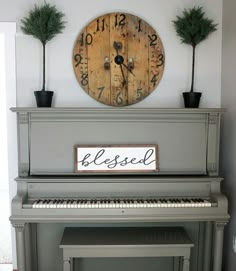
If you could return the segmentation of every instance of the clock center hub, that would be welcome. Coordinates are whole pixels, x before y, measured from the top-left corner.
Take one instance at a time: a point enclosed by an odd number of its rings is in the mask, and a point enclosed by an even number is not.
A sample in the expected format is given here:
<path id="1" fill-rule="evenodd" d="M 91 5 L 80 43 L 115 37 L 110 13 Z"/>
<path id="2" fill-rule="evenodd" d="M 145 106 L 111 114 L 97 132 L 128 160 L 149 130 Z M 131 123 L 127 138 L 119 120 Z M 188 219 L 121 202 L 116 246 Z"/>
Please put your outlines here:
<path id="1" fill-rule="evenodd" d="M 117 65 L 122 65 L 124 61 L 124 60 L 123 56 L 119 55 L 117 55 L 114 60 Z"/>

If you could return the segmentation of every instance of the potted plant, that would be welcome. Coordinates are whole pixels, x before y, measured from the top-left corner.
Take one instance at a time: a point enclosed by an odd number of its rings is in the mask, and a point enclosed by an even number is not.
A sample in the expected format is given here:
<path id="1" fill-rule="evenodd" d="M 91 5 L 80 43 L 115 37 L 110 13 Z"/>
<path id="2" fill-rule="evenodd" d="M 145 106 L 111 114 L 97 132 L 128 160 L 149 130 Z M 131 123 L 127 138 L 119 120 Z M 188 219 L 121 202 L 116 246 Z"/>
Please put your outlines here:
<path id="1" fill-rule="evenodd" d="M 53 91 L 46 90 L 45 85 L 45 51 L 47 42 L 54 38 L 57 34 L 62 33 L 62 31 L 65 27 L 65 22 L 63 21 L 64 13 L 58 11 L 56 7 L 45 2 L 42 6 L 35 5 L 33 9 L 29 11 L 29 14 L 21 20 L 22 24 L 21 28 L 23 32 L 28 35 L 31 35 L 40 41 L 42 45 L 43 51 L 43 79 L 42 90 L 34 92 L 36 98 L 37 106 L 40 107 L 51 107 L 52 99 L 53 95 Z"/>
<path id="2" fill-rule="evenodd" d="M 212 20 L 206 17 L 202 7 L 194 7 L 187 10 L 187 9 L 184 10 L 182 16 L 177 16 L 173 23 L 178 36 L 181 38 L 181 42 L 192 46 L 192 72 L 191 87 L 189 92 L 184 92 L 183 94 L 185 107 L 197 108 L 199 105 L 201 94 L 201 92 L 194 92 L 194 82 L 195 60 L 195 54 L 196 46 L 201 42 L 207 38 L 211 33 L 217 30 L 217 24 L 214 24 Z"/>

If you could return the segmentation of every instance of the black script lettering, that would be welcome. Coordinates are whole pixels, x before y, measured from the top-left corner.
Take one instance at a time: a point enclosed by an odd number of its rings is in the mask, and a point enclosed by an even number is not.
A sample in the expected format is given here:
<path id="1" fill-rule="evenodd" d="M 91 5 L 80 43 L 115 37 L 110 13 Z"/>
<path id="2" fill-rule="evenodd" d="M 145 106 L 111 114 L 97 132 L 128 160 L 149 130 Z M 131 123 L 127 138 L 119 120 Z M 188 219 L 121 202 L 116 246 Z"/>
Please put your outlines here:
<path id="1" fill-rule="evenodd" d="M 127 159 L 128 161 L 128 157 L 125 157 L 123 161 L 120 162 L 120 166 L 126 166 L 128 163 Z"/>
<path id="2" fill-rule="evenodd" d="M 138 162 L 134 162 L 138 159 L 134 158 L 132 158 L 129 163 L 133 164 L 134 165 L 139 163 L 139 160 Z"/>
<path id="3" fill-rule="evenodd" d="M 149 149 L 149 151 L 148 149 L 144 156 L 144 158 L 142 162 L 144 165 L 148 165 L 156 161 L 154 160 L 153 160 L 149 162 L 148 161 L 152 155 L 153 155 L 154 151 L 153 149 Z"/>
<path id="4" fill-rule="evenodd" d="M 119 164 L 118 159 L 121 157 L 119 155 L 116 155 L 113 160 L 110 161 L 110 165 L 106 166 L 110 169 L 114 168 Z"/>
<path id="5" fill-rule="evenodd" d="M 103 163 L 106 164 L 110 164 L 111 160 L 108 158 L 109 159 L 105 159 Z"/>
<path id="6" fill-rule="evenodd" d="M 104 148 L 103 150 L 102 148 L 96 155 L 93 161 L 92 161 L 94 164 L 99 166 L 100 165 L 104 163 L 104 161 L 103 161 L 99 163 L 98 160 L 100 157 L 101 159 L 101 155 L 102 157 L 105 152 Z"/>
<path id="7" fill-rule="evenodd" d="M 86 161 L 91 155 L 90 153 L 87 153 L 82 160 L 77 163 L 81 163 L 82 165 L 82 166 L 86 167 L 90 165 L 92 162 Z"/>

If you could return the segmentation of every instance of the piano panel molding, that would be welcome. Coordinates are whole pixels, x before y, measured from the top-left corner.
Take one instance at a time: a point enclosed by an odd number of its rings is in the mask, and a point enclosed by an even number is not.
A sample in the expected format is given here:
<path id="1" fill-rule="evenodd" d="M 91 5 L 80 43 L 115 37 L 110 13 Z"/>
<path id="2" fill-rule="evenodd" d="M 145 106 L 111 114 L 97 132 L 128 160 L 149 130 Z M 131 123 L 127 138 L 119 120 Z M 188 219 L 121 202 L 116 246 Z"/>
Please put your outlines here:
<path id="1" fill-rule="evenodd" d="M 125 144 L 129 143 L 138 144 L 154 143 L 159 145 L 160 165 L 160 170 L 159 174 L 165 174 L 182 175 L 187 173 L 193 175 L 197 174 L 215 176 L 219 175 L 219 132 L 220 118 L 225 109 L 218 108 L 203 109 L 173 108 L 67 108 L 12 108 L 12 112 L 17 112 L 19 120 L 18 135 L 19 133 L 19 154 L 20 176 L 48 174 L 53 175 L 74 175 L 74 164 L 72 151 L 72 147 L 78 143 L 85 144 Z M 125 129 L 125 133 L 118 136 L 120 129 Z M 47 150 L 56 150 L 57 153 L 56 158 L 53 152 Z M 177 162 L 179 154 L 182 153 L 182 158 Z M 178 144 L 172 145 L 176 139 Z M 133 136 L 134 130 L 138 137 Z M 40 134 L 43 129 L 44 134 Z M 109 137 L 104 137 L 105 133 Z"/>
<path id="2" fill-rule="evenodd" d="M 20 112 L 19 117 L 19 124 L 28 124 L 29 120 L 29 116 L 28 112 Z"/>
<path id="3" fill-rule="evenodd" d="M 225 111 L 222 109 L 198 109 L 176 108 L 109 108 L 13 108 L 11 109 L 13 112 L 26 113 L 30 113 L 30 121 L 66 121 L 70 120 L 79 121 L 86 121 L 84 122 L 94 121 L 98 120 L 106 122 L 113 121 L 136 122 L 134 121 L 143 122 L 178 122 L 178 120 L 182 121 L 191 122 L 207 122 L 206 113 L 209 114 L 214 113 L 217 115 Z"/>

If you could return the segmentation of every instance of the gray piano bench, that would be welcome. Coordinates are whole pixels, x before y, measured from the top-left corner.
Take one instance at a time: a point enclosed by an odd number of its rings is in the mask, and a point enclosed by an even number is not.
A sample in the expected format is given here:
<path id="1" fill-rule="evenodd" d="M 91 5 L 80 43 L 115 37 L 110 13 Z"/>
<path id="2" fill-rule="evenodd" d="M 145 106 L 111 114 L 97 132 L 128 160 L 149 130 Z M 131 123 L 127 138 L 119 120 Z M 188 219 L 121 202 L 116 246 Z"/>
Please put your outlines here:
<path id="1" fill-rule="evenodd" d="M 130 257 L 182 257 L 183 260 L 181 264 L 183 271 L 189 271 L 190 257 L 190 251 L 193 244 L 185 231 L 182 227 L 131 227 L 114 227 L 105 228 L 101 227 L 87 228 L 82 228 L 73 227 L 69 228 L 65 228 L 60 246 L 63 250 L 64 271 L 73 271 L 74 258 L 89 258 Z"/>

